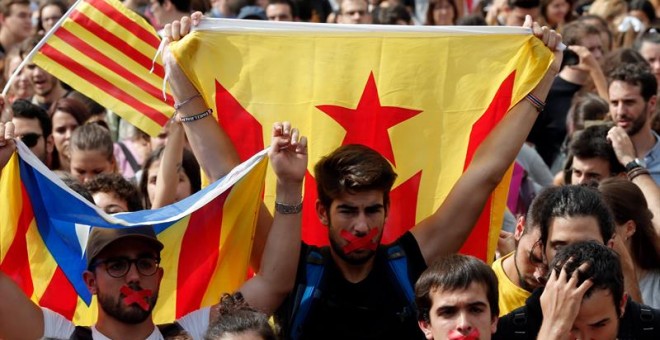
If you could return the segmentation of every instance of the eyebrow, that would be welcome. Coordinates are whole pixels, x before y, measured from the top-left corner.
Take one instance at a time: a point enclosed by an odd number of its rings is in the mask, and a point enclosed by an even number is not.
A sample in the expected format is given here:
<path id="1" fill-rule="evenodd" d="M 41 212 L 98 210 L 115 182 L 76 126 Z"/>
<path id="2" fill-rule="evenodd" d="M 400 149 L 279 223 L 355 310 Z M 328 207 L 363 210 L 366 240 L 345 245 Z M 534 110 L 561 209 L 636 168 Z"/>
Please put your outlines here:
<path id="1" fill-rule="evenodd" d="M 607 317 L 603 319 L 593 323 L 589 324 L 589 326 L 593 326 L 592 327 L 602 323 L 605 323 L 610 321 L 610 319 L 611 318 Z"/>
<path id="2" fill-rule="evenodd" d="M 486 308 L 488 307 L 487 303 L 486 303 L 482 301 L 478 301 L 474 302 L 471 302 L 466 305 L 469 307 L 482 307 Z M 457 308 L 457 305 L 442 305 L 438 307 L 437 310 L 444 310 L 453 308 Z"/>

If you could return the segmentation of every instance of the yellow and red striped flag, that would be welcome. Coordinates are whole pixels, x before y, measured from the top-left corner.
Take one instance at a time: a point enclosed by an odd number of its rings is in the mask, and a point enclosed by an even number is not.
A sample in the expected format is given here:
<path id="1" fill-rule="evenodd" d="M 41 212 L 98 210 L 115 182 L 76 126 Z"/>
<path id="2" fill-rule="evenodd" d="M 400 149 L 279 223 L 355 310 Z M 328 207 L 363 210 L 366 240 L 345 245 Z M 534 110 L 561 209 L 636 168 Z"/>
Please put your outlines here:
<path id="1" fill-rule="evenodd" d="M 288 120 L 310 138 L 310 164 L 305 186 L 305 202 L 303 210 L 303 239 L 310 244 L 327 245 L 327 228 L 319 223 L 315 210 L 316 189 L 311 169 L 319 159 L 341 145 L 349 143 L 365 144 L 380 152 L 394 167 L 399 176 L 391 193 L 391 206 L 382 242 L 390 242 L 436 210 L 471 160 L 477 147 L 497 122 L 538 83 L 551 63 L 552 55 L 527 29 L 507 27 L 407 27 L 258 22 L 205 19 L 195 31 L 171 46 L 172 52 L 196 87 L 201 90 L 208 105 L 216 111 L 220 123 L 233 141 L 243 159 L 263 148 L 273 122 Z M 462 251 L 488 261 L 493 259 L 505 204 L 510 172 L 487 202 L 483 213 Z M 266 200 L 274 200 L 274 174 L 267 176 Z"/>
<path id="2" fill-rule="evenodd" d="M 116 113 L 134 125 L 151 135 L 157 135 L 173 113 L 173 99 L 168 92 L 164 98 L 163 88 L 164 68 L 160 61 L 155 62 L 151 73 L 152 61 L 156 55 L 161 40 L 153 27 L 144 19 L 115 0 L 78 0 L 54 29 L 49 32 L 37 48 L 32 61 L 62 81 Z"/>
<path id="3" fill-rule="evenodd" d="M 136 225 L 152 225 L 164 247 L 161 253 L 161 266 L 165 269 L 153 318 L 156 323 L 167 323 L 199 308 L 217 303 L 223 292 L 233 292 L 243 283 L 248 267 L 257 212 L 261 204 L 267 162 L 264 151 L 238 167 L 225 177 L 184 200 L 159 209 L 112 215 L 108 215 L 70 189 L 35 157 L 24 144 L 19 143 L 18 152 L 0 174 L 0 196 L 3 200 L 0 206 L 0 270 L 14 280 L 27 296 L 40 306 L 47 307 L 74 321 L 78 325 L 94 324 L 97 314 L 97 304 L 81 278 L 86 267 L 85 246 L 91 227 L 117 228 Z"/>

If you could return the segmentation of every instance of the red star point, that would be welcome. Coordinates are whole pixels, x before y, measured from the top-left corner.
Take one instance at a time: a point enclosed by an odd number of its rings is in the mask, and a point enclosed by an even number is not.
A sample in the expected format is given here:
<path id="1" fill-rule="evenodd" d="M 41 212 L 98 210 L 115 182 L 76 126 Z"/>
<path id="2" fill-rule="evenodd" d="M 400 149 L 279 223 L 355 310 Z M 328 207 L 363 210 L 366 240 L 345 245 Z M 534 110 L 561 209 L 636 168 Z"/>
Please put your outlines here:
<path id="1" fill-rule="evenodd" d="M 419 114 L 422 110 L 413 110 L 399 107 L 387 106 L 381 105 L 373 73 L 371 72 L 359 102 L 356 108 L 354 109 L 333 105 L 319 105 L 317 108 L 329 115 L 341 125 L 347 131 L 341 145 L 352 144 L 362 144 L 370 147 L 377 151 L 395 165 L 393 151 L 390 138 L 388 134 L 388 129 Z"/>

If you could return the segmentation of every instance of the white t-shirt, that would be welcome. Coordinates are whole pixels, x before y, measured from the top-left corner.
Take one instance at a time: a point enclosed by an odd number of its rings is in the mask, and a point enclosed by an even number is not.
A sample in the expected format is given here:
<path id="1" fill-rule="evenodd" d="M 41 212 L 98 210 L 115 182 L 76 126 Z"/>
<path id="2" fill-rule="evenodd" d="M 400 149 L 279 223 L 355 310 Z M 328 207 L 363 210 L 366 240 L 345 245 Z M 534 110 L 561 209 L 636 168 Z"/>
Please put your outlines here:
<path id="1" fill-rule="evenodd" d="M 44 338 L 59 339 L 69 339 L 75 330 L 73 323 L 61 315 L 47 308 L 42 308 L 44 319 Z M 193 339 L 203 339 L 209 325 L 210 307 L 206 307 L 190 313 L 176 321 Z M 154 331 L 144 340 L 159 340 L 164 339 L 158 328 L 154 326 Z M 92 334 L 92 338 L 96 340 L 110 340 L 102 334 L 93 325 L 91 328 Z"/>

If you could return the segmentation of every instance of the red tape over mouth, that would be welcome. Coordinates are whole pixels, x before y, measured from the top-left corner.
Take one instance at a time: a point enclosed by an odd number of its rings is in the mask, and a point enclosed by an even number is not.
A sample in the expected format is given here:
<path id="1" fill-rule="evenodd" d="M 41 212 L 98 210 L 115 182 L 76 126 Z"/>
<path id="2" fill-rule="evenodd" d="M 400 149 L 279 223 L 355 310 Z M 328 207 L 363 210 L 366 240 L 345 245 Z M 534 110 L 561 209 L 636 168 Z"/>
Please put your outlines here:
<path id="1" fill-rule="evenodd" d="M 345 253 L 350 253 L 356 250 L 361 249 L 376 250 L 377 246 L 373 239 L 378 235 L 378 228 L 372 228 L 369 233 L 363 236 L 356 236 L 345 230 L 340 231 L 340 236 L 349 243 L 342 248 Z"/>
<path id="2" fill-rule="evenodd" d="M 145 299 L 152 296 L 152 291 L 148 289 L 141 290 L 137 291 L 125 285 L 121 287 L 120 292 L 125 296 L 123 301 L 126 305 L 137 304 L 141 308 L 146 311 L 148 311 L 150 307 Z"/>
<path id="3" fill-rule="evenodd" d="M 457 330 L 451 330 L 448 334 L 448 339 L 451 340 L 478 340 L 480 336 L 480 333 L 478 329 L 474 328 L 467 334 L 464 334 Z"/>

